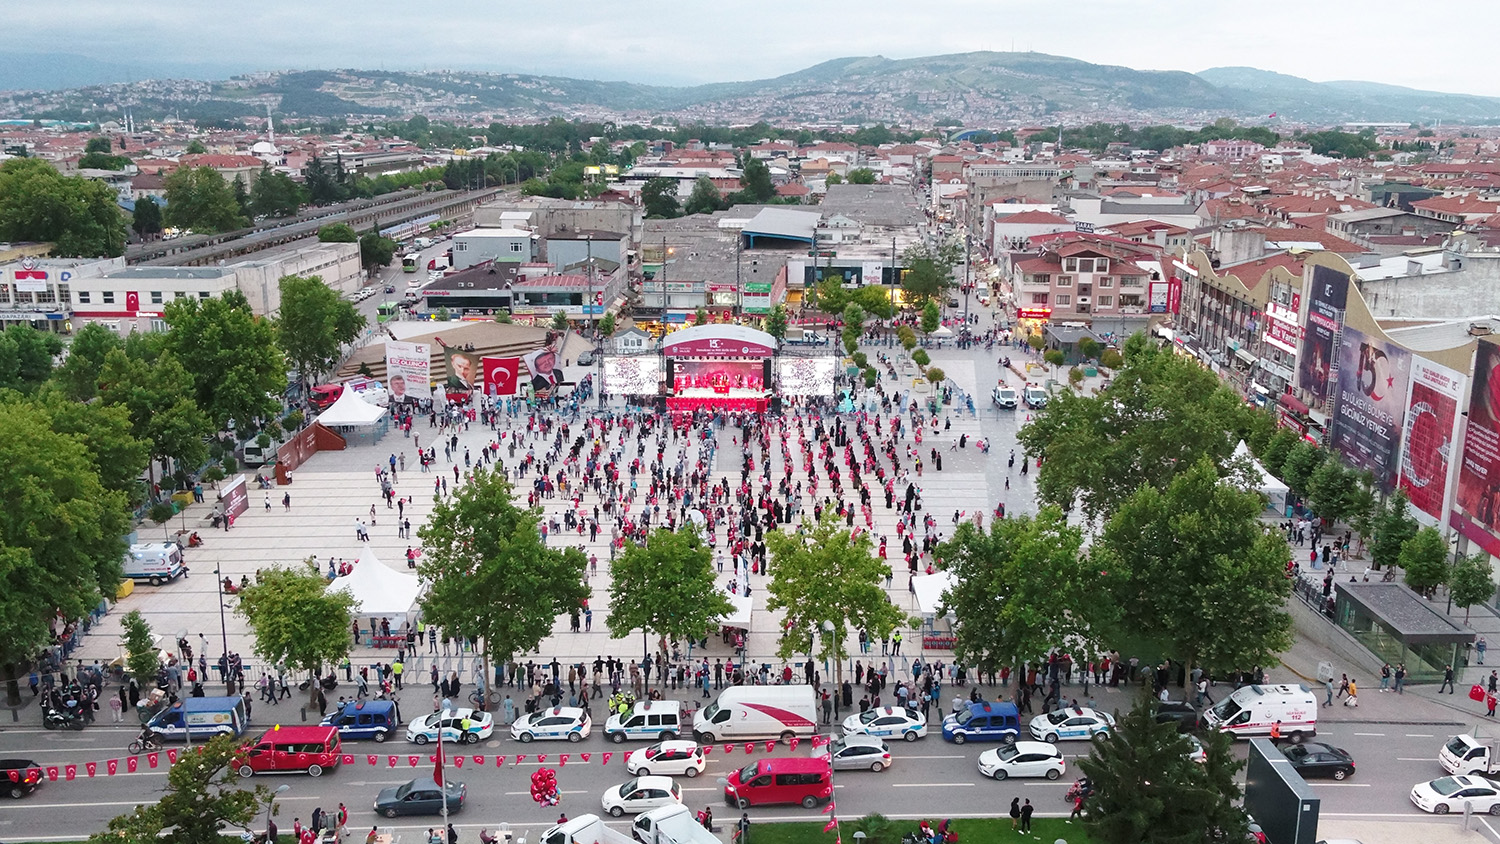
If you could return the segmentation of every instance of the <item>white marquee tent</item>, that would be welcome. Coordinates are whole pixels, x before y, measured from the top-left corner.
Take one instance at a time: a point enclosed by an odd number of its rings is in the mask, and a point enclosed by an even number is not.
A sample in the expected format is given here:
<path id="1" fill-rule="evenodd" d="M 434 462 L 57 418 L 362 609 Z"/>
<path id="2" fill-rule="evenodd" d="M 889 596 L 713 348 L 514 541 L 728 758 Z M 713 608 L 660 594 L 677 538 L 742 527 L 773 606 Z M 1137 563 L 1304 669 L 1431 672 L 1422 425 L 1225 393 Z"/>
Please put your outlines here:
<path id="1" fill-rule="evenodd" d="M 1279 516 L 1286 511 L 1286 499 L 1290 492 L 1287 486 L 1268 472 L 1260 462 L 1254 458 L 1246 443 L 1241 439 L 1234 452 L 1234 458 L 1248 459 L 1253 465 L 1253 474 L 1247 481 L 1249 487 L 1263 494 L 1268 500 L 1267 508 Z"/>
<path id="2" fill-rule="evenodd" d="M 954 582 L 953 574 L 946 571 L 940 571 L 930 575 L 917 575 L 912 577 L 912 587 L 918 612 L 927 620 L 935 620 L 938 616 L 937 610 L 943 595 Z"/>
<path id="3" fill-rule="evenodd" d="M 350 574 L 336 579 L 327 588 L 328 592 L 345 591 L 354 597 L 358 605 L 354 613 L 356 617 L 378 619 L 382 617 L 392 618 L 392 629 L 396 629 L 398 620 L 403 626 L 408 616 L 414 609 L 424 588 L 416 576 L 399 573 L 383 564 L 370 550 L 364 550 Z"/>
<path id="4" fill-rule="evenodd" d="M 382 421 L 386 415 L 386 410 L 370 404 L 363 399 L 352 389 L 345 389 L 334 403 L 317 417 L 317 421 L 328 427 L 370 427 Z"/>
<path id="5" fill-rule="evenodd" d="M 718 622 L 721 626 L 737 628 L 748 630 L 750 626 L 753 600 L 751 597 L 726 593 L 727 598 L 733 606 L 732 610 Z"/>

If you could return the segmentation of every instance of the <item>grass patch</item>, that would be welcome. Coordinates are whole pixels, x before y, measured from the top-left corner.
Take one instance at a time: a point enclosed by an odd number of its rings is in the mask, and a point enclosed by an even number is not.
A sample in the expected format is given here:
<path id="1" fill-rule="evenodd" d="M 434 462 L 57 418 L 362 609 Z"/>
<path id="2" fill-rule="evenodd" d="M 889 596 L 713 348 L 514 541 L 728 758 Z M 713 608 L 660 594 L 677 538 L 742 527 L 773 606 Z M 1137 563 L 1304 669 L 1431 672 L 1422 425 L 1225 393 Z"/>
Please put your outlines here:
<path id="1" fill-rule="evenodd" d="M 1010 819 L 974 818 L 953 818 L 951 825 L 959 839 L 959 844 L 1022 844 L 1029 841 L 1050 844 L 1060 839 L 1072 844 L 1092 844 L 1081 820 L 1068 823 L 1065 819 L 1033 817 L 1031 836 L 1025 836 L 1011 829 Z M 813 822 L 757 823 L 752 822 L 748 844 L 833 844 L 834 832 L 823 833 L 827 818 Z M 888 820 L 875 815 L 841 822 L 844 844 L 855 844 L 854 831 L 866 830 L 865 844 L 900 844 L 903 835 L 917 830 L 919 822 L 906 820 Z M 997 804 L 994 808 L 1003 812 L 1009 804 Z M 734 819 L 725 817 L 721 822 L 732 824 Z M 942 815 L 934 815 L 933 821 L 941 820 Z"/>

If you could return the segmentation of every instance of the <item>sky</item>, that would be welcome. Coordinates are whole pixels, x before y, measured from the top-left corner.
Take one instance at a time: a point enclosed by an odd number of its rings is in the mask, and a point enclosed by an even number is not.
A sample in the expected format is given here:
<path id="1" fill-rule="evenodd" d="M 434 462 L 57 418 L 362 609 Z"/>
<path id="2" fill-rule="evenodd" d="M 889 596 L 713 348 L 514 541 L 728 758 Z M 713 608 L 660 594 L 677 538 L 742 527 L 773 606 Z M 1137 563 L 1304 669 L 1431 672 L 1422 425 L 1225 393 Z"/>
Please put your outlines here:
<path id="1" fill-rule="evenodd" d="M 136 80 L 193 67 L 212 76 L 233 71 L 335 68 L 505 71 L 660 84 L 690 84 L 774 77 L 838 57 L 875 55 L 902 58 L 980 50 L 1027 50 L 1140 69 L 1199 71 L 1211 67 L 1245 65 L 1320 81 L 1355 79 L 1447 92 L 1500 96 L 1500 78 L 1488 49 L 1461 32 L 1494 32 L 1500 23 L 1500 4 L 1472 0 L 1333 0 L 1280 4 L 1194 0 L 1068 0 L 1067 4 L 1012 0 L 811 0 L 789 5 L 720 0 L 710 3 L 601 0 L 525 3 L 472 0 L 420 3 L 379 0 L 266 0 L 233 6 L 220 0 L 54 0 L 44 3 L 0 0 L 0 15 L 12 33 L 34 33 L 35 37 L 10 41 L 8 51 L 69 53 L 126 66 Z"/>

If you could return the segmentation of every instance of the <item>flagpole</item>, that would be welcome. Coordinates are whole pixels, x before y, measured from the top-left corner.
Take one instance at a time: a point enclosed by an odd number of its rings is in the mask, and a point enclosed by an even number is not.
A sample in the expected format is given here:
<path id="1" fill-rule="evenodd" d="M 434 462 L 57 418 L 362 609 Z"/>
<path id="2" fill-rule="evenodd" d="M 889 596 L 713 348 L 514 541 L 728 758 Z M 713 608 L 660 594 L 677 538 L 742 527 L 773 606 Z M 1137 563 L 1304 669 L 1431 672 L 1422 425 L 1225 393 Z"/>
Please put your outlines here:
<path id="1" fill-rule="evenodd" d="M 444 723 L 447 719 L 448 710 L 444 707 L 440 712 L 437 734 L 437 751 L 434 772 L 436 781 L 439 787 L 441 798 L 441 814 L 443 826 L 443 832 L 446 841 L 447 828 L 449 819 L 448 802 L 448 791 L 443 770 L 444 761 L 443 742 L 443 729 Z"/>

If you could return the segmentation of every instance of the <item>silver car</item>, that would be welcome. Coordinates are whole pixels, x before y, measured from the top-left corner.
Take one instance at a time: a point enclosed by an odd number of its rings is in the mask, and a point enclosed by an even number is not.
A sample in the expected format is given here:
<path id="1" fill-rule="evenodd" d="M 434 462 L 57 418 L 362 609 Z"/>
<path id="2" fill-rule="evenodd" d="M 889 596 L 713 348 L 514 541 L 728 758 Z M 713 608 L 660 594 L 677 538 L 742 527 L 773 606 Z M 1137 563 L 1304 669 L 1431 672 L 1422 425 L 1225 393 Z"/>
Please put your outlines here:
<path id="1" fill-rule="evenodd" d="M 831 757 L 831 767 L 835 770 L 868 770 L 879 772 L 889 767 L 892 761 L 889 747 L 880 739 L 871 736 L 855 734 L 842 737 L 818 748 L 813 753 L 813 758 Z"/>

